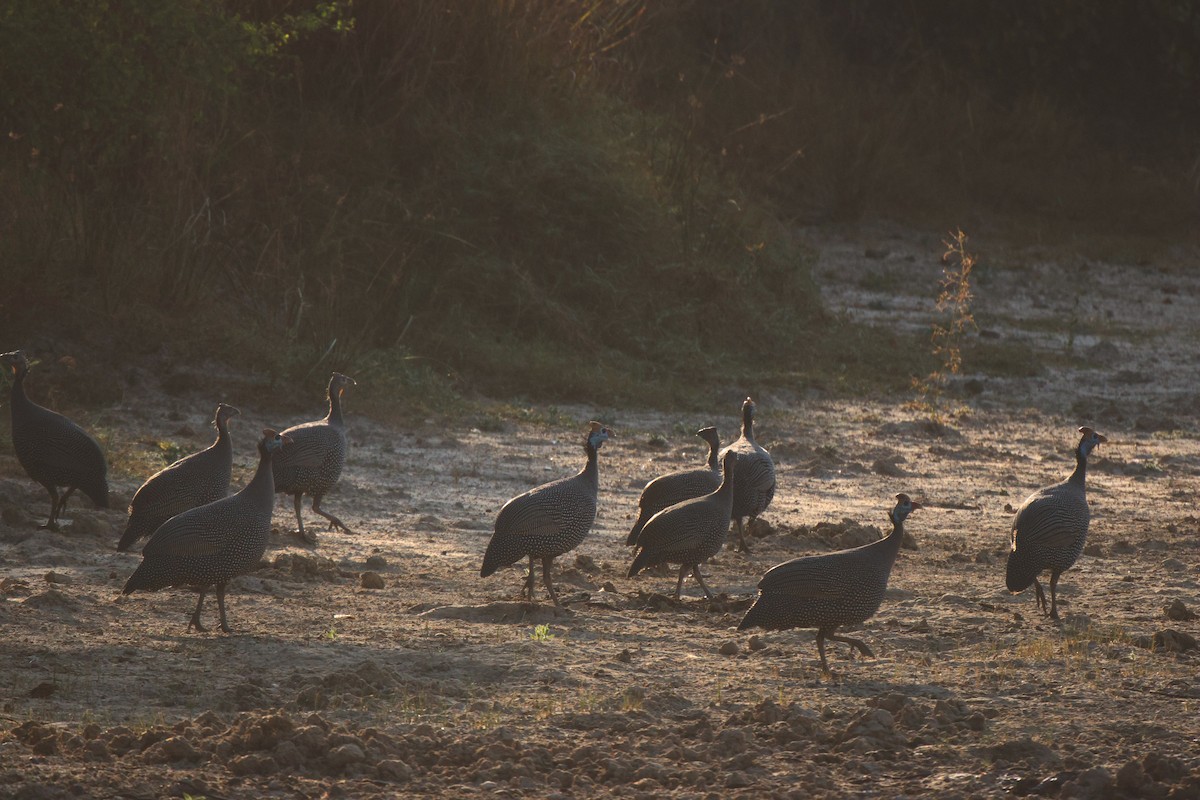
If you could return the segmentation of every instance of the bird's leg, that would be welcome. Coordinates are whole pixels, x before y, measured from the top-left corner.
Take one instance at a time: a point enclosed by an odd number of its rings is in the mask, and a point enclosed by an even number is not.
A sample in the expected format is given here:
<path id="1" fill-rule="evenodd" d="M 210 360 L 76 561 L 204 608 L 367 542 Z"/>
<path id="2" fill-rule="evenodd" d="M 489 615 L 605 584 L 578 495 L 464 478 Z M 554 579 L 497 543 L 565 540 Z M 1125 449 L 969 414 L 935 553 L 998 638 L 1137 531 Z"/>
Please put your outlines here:
<path id="1" fill-rule="evenodd" d="M 69 497 L 75 492 L 76 488 L 72 486 L 67 488 L 67 489 L 58 501 L 58 507 L 54 514 L 55 519 L 57 523 L 59 517 L 65 510 Z"/>
<path id="2" fill-rule="evenodd" d="M 187 630 L 194 628 L 200 632 L 206 631 L 200 620 L 200 615 L 203 602 L 206 593 L 206 589 L 200 589 L 198 601 L 193 614 L 191 617 Z"/>
<path id="3" fill-rule="evenodd" d="M 713 596 L 704 581 L 697 564 L 691 566 L 692 575 L 694 576 L 705 593 L 707 599 L 712 600 Z"/>
<path id="4" fill-rule="evenodd" d="M 546 587 L 555 605 L 560 607 L 562 606 L 551 580 L 551 567 L 553 556 L 547 556 L 542 559 L 543 571 L 543 579 Z"/>
<path id="5" fill-rule="evenodd" d="M 301 511 L 302 493 L 296 493 L 294 496 L 294 508 L 298 526 L 297 532 L 302 538 L 304 534 L 304 527 L 302 519 Z"/>
<path id="6" fill-rule="evenodd" d="M 674 595 L 674 599 L 678 602 L 681 598 L 681 590 L 683 581 L 688 569 L 688 565 L 684 564 L 680 568 L 676 587 Z"/>
<path id="7" fill-rule="evenodd" d="M 1040 612 L 1044 615 L 1048 613 L 1047 608 L 1047 603 L 1044 591 L 1038 579 L 1035 577 L 1033 582 L 1035 589 L 1037 606 Z"/>
<path id="8" fill-rule="evenodd" d="M 340 529 L 347 534 L 353 533 L 340 519 L 333 515 L 321 510 L 320 505 L 321 497 L 318 496 L 313 498 L 312 506 L 312 510 L 316 513 L 330 521 L 330 530 Z"/>
<path id="9" fill-rule="evenodd" d="M 836 641 L 849 644 L 856 648 L 865 656 L 870 657 L 874 657 L 874 653 L 865 643 L 860 640 L 845 636 L 838 636 L 831 632 L 826 637 L 831 641 Z"/>
<path id="10" fill-rule="evenodd" d="M 1050 583 L 1051 601 L 1049 616 L 1055 620 L 1059 620 L 1059 615 L 1056 606 L 1056 587 L 1060 572 L 1057 570 L 1052 570 Z"/>
<path id="11" fill-rule="evenodd" d="M 225 593 L 226 583 L 223 582 L 217 585 L 216 590 L 220 621 L 220 625 L 223 632 L 228 633 L 233 633 L 227 622 L 225 606 Z"/>
<path id="12" fill-rule="evenodd" d="M 534 566 L 534 560 L 532 554 L 529 558 L 529 566 L 527 574 L 520 596 L 521 599 L 526 599 L 533 600 L 534 583 L 535 579 Z"/>
<path id="13" fill-rule="evenodd" d="M 825 643 L 826 634 L 824 629 L 817 629 L 816 640 L 822 668 L 822 672 L 826 674 L 830 674 L 830 672 L 826 658 Z"/>
<path id="14" fill-rule="evenodd" d="M 57 488 L 52 485 L 45 485 L 51 500 L 51 505 L 50 514 L 47 522 L 39 527 L 43 529 L 48 529 L 54 531 L 58 531 L 57 516 L 59 504 L 59 497 Z"/>
<path id="15" fill-rule="evenodd" d="M 751 552 L 746 542 L 742 518 L 736 518 L 736 524 L 738 535 L 738 544 L 736 549 L 740 552 L 748 554 Z"/>

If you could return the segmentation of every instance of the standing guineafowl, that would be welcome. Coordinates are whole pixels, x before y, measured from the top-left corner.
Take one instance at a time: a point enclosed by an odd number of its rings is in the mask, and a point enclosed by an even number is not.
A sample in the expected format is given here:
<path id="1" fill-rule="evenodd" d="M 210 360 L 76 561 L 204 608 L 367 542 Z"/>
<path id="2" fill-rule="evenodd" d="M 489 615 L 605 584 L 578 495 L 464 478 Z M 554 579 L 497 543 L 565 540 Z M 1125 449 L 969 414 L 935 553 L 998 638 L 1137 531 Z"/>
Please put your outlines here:
<path id="1" fill-rule="evenodd" d="M 228 427 L 231 419 L 241 413 L 235 407 L 221 403 L 217 407 L 213 423 L 218 431 L 217 440 L 207 448 L 178 460 L 151 476 L 136 492 L 129 506 L 129 520 L 117 546 L 118 551 L 125 551 L 138 540 L 152 534 L 162 523 L 183 511 L 221 499 L 227 495 L 231 478 L 232 458 L 232 445 Z"/>
<path id="2" fill-rule="evenodd" d="M 735 485 L 731 518 L 736 523 L 738 540 L 738 551 L 749 552 L 744 533 L 743 519 L 748 517 L 751 522 L 768 507 L 774 496 L 776 482 L 774 464 L 768 452 L 755 441 L 753 431 L 753 419 L 756 407 L 752 399 L 748 397 L 743 401 L 741 437 L 720 453 L 721 457 L 731 452 L 737 456 L 735 472 Z"/>
<path id="3" fill-rule="evenodd" d="M 35 403 L 27 397 L 23 384 L 29 369 L 28 359 L 21 350 L 0 354 L 0 362 L 12 371 L 13 380 L 10 404 L 13 446 L 18 460 L 29 476 L 47 490 L 51 501 L 50 516 L 43 527 L 58 531 L 60 514 L 64 511 L 69 498 L 76 489 L 80 489 L 100 508 L 108 508 L 107 465 L 99 444 L 77 425 L 65 417 Z M 65 487 L 66 491 L 60 496 L 58 487 Z"/>
<path id="4" fill-rule="evenodd" d="M 857 548 L 826 554 L 799 558 L 777 565 L 766 572 L 758 585 L 759 594 L 739 625 L 739 630 L 757 627 L 774 630 L 793 628 L 817 628 L 816 639 L 823 672 L 829 672 L 825 651 L 825 640 L 845 642 L 859 649 L 866 656 L 874 655 L 863 641 L 834 634 L 838 627 L 862 623 L 877 612 L 883 599 L 891 571 L 903 539 L 903 524 L 909 513 L 922 507 L 904 494 L 896 494 L 896 504 L 889 515 L 893 528 L 889 535 L 877 541 Z"/>
<path id="5" fill-rule="evenodd" d="M 260 459 L 255 474 L 249 483 L 236 494 L 184 512 L 172 517 L 156 530 L 142 552 L 143 560 L 122 590 L 126 595 L 138 590 L 153 591 L 171 586 L 195 587 L 199 592 L 199 598 L 188 627 L 203 631 L 200 614 L 205 594 L 215 585 L 222 631 L 229 632 L 224 601 L 226 584 L 230 579 L 254 570 L 263 556 L 270 532 L 274 496 L 272 456 L 291 444 L 287 436 L 265 428 L 258 445 Z"/>
<path id="6" fill-rule="evenodd" d="M 533 599 L 534 561 L 541 558 L 544 583 L 556 607 L 561 605 L 551 579 L 551 566 L 554 558 L 572 550 L 582 542 L 595 520 L 598 494 L 598 451 L 604 442 L 616 436 L 611 430 L 593 421 L 584 443 L 588 461 L 578 474 L 542 485 L 509 500 L 501 509 L 496 520 L 494 532 L 486 550 L 480 575 L 486 578 L 501 567 L 513 564 L 525 557 L 530 558 L 529 571 L 520 596 Z"/>
<path id="7" fill-rule="evenodd" d="M 722 462 L 723 478 L 718 488 L 710 494 L 680 502 L 657 513 L 646 523 L 637 542 L 639 550 L 628 572 L 628 577 L 632 578 L 647 567 L 668 563 L 679 563 L 680 567 L 674 598 L 679 601 L 683 580 L 690 571 L 710 600 L 712 596 L 702 577 L 698 566 L 719 552 L 727 539 L 731 509 L 736 488 L 736 454 L 727 451 Z"/>
<path id="8" fill-rule="evenodd" d="M 1094 448 L 1108 440 L 1105 436 L 1088 427 L 1080 427 L 1081 440 L 1075 450 L 1076 468 L 1065 482 L 1040 489 L 1027 497 L 1016 513 L 1011 534 L 1011 547 L 1006 569 L 1006 584 L 1010 592 L 1021 592 L 1033 583 L 1039 610 L 1053 619 L 1059 619 L 1056 603 L 1056 587 L 1060 574 L 1072 566 L 1084 548 L 1090 519 L 1085 486 L 1087 456 Z M 1050 590 L 1051 598 L 1048 610 L 1044 592 L 1037 576 L 1048 567 L 1051 571 Z"/>
<path id="9" fill-rule="evenodd" d="M 297 425 L 281 431 L 292 440 L 292 445 L 276 454 L 274 464 L 275 492 L 293 495 L 299 537 L 306 538 L 301 512 L 302 495 L 308 494 L 312 499 L 312 510 L 329 521 L 331 530 L 338 528 L 349 534 L 351 530 L 335 516 L 322 510 L 320 506 L 322 498 L 338 481 L 345 462 L 348 447 L 342 412 L 341 398 L 347 386 L 357 383 L 346 375 L 334 372 L 328 386 L 329 411 L 324 419 Z"/>
<path id="10" fill-rule="evenodd" d="M 715 427 L 705 427 L 695 433 L 710 445 L 706 467 L 677 471 L 659 476 L 646 485 L 639 498 L 639 515 L 626 540 L 626 545 L 631 546 L 636 544 L 641 531 L 650 518 L 664 509 L 681 502 L 713 492 L 721 484 L 721 465 L 718 456 L 720 445 L 719 436 Z"/>

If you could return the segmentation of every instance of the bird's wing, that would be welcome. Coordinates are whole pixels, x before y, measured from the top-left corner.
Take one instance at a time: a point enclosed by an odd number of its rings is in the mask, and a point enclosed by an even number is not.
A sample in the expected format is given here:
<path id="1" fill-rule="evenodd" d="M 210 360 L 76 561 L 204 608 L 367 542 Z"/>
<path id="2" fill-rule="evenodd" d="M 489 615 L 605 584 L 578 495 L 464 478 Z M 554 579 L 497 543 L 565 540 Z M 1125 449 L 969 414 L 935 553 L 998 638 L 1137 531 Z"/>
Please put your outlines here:
<path id="1" fill-rule="evenodd" d="M 211 513 L 199 513 L 225 501 L 218 502 L 184 512 L 168 520 L 157 529 L 143 549 L 143 557 L 194 557 L 216 555 L 225 545 L 227 526 L 216 523 Z"/>

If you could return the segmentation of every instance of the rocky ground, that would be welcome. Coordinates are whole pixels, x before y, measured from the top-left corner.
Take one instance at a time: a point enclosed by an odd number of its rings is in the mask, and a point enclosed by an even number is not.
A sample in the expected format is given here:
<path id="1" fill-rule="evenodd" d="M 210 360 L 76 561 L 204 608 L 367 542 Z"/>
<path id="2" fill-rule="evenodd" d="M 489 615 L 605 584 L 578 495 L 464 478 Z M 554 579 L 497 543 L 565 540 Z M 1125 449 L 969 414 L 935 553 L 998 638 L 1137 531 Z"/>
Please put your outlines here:
<path id="1" fill-rule="evenodd" d="M 371 798 L 401 796 L 601 797 L 1050 796 L 1200 797 L 1200 566 L 1197 303 L 1195 252 L 1180 250 L 1152 264 L 1117 266 L 1024 251 L 980 267 L 975 308 L 983 342 L 1034 356 L 1036 368 L 962 377 L 966 413 L 931 425 L 928 412 L 895 402 L 854 402 L 756 387 L 710 385 L 714 415 L 676 415 L 608 407 L 487 409 L 459 426 L 389 427 L 346 408 L 353 450 L 341 486 L 324 504 L 353 527 L 354 535 L 321 531 L 314 545 L 291 535 L 290 503 L 281 499 L 263 568 L 233 584 L 228 604 L 234 635 L 185 631 L 195 596 L 179 590 L 118 597 L 140 556 L 114 552 L 125 514 L 73 501 L 64 533 L 37 530 L 47 502 L 8 454 L 0 462 L 0 797 Z M 625 579 L 630 554 L 623 544 L 645 480 L 701 461 L 704 444 L 690 432 L 714 423 L 728 442 L 737 435 L 738 405 L 748 391 L 759 401 L 759 438 L 778 462 L 778 491 L 745 556 L 728 550 L 708 566 L 711 603 L 689 582 L 681 604 L 669 599 L 675 579 L 666 571 Z M 861 544 L 879 535 L 896 491 L 925 503 L 907 522 L 917 548 L 902 550 L 881 612 L 856 632 L 877 654 L 857 659 L 841 644 L 830 649 L 831 676 L 821 674 L 811 631 L 741 634 L 735 628 L 764 569 L 789 557 Z M 601 452 L 601 507 L 593 532 L 577 551 L 559 560 L 556 579 L 567 608 L 517 602 L 521 573 L 516 567 L 481 580 L 477 572 L 496 512 L 507 497 L 580 468 L 585 424 L 594 417 L 620 436 Z M 1109 435 L 1088 471 L 1093 523 L 1087 551 L 1060 582 L 1061 624 L 1037 616 L 1031 592 L 1012 597 L 1004 589 L 1004 560 L 1012 511 L 1031 490 L 1067 476 L 1080 423 Z M 810 233 L 822 254 L 816 273 L 831 311 L 873 323 L 927 328 L 940 269 L 938 241 L 881 230 L 864 239 Z M 257 429 L 321 416 L 319 380 L 307 414 L 257 406 L 254 396 L 213 397 L 151 386 L 95 414 L 112 447 L 128 452 L 167 439 L 193 451 L 211 438 L 205 421 L 218 399 L 237 404 L 235 484 L 252 470 Z M 114 495 L 127 502 L 141 476 L 114 476 Z"/>

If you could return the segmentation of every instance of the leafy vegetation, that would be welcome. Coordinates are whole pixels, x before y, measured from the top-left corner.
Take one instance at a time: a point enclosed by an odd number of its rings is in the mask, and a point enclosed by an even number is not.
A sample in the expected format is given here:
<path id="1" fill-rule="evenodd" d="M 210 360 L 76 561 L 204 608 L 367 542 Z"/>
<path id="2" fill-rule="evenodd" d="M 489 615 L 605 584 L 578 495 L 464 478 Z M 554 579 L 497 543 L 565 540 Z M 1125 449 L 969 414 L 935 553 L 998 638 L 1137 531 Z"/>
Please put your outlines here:
<path id="1" fill-rule="evenodd" d="M 1166 112 L 1166 101 L 1136 106 L 1174 132 L 1137 151 L 1094 137 L 1095 104 L 1068 102 L 1075 84 L 1037 59 L 1047 30 L 1108 47 L 1130 9 L 1105 17 L 1019 3 L 989 13 L 1008 28 L 987 46 L 1022 55 L 1002 77 L 989 72 L 965 43 L 978 33 L 968 14 L 857 3 L 683 0 L 517 0 L 501 3 L 269 0 L 91 3 L 78 0 L 13 0 L 0 11 L 0 77 L 11 90 L 0 105 L 0 263 L 7 265 L 3 333 L 18 341 L 44 332 L 103 348 L 238 361 L 279 385 L 330 368 L 371 374 L 379 400 L 421 405 L 455 393 L 694 404 L 697 376 L 816 383 L 834 390 L 901 387 L 921 365 L 901 367 L 914 342 L 831 319 L 821 308 L 809 273 L 815 258 L 791 234 L 795 223 L 888 214 L 921 224 L 996 214 L 1028 237 L 1132 227 L 1158 238 L 1190 226 L 1192 197 L 1178 144 L 1195 130 L 1196 114 Z M 1200 51 L 1195 12 L 1165 0 L 1144 6 L 1133 42 L 1155 86 L 1195 87 L 1197 77 L 1182 54 Z M 1182 12 L 1193 28 L 1170 27 Z M 863 42 L 887 42 L 872 56 Z"/>

